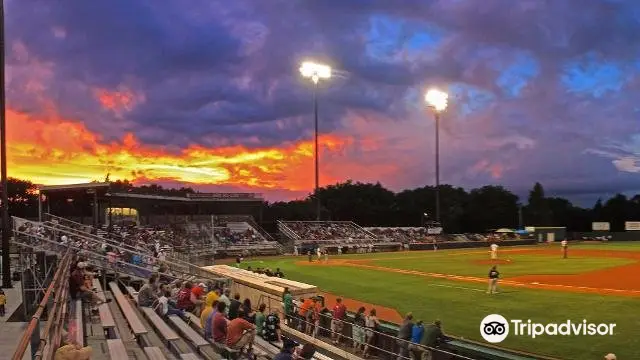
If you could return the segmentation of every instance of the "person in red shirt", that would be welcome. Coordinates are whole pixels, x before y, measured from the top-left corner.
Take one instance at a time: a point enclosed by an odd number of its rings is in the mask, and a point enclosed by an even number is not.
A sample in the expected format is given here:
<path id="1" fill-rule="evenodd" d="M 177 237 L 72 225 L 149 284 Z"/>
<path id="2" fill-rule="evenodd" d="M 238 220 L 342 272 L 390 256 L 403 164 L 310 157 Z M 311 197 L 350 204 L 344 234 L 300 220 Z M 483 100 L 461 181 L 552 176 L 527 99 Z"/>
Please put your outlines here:
<path id="1" fill-rule="evenodd" d="M 230 321 L 227 326 L 227 346 L 233 349 L 241 350 L 247 346 L 246 354 L 251 354 L 252 348 L 256 333 L 256 326 L 244 319 L 244 312 L 241 308 L 239 312 L 238 317 Z"/>
<path id="2" fill-rule="evenodd" d="M 331 336 L 334 344 L 338 344 L 342 335 L 343 327 L 347 309 L 343 303 L 341 298 L 337 298 L 336 303 L 332 310 L 332 315 L 331 328 L 332 332 Z"/>
<path id="3" fill-rule="evenodd" d="M 217 311 L 213 318 L 212 331 L 212 335 L 214 342 L 223 344 L 227 339 L 227 320 L 224 315 L 226 308 L 226 304 L 223 302 L 217 302 Z"/>

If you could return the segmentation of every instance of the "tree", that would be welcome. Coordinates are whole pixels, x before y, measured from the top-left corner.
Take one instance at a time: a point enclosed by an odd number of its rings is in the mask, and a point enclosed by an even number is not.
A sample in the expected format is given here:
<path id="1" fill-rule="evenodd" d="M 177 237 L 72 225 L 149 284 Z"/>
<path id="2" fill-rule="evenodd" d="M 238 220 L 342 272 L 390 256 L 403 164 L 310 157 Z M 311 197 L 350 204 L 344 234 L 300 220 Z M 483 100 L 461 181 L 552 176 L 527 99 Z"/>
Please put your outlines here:
<path id="1" fill-rule="evenodd" d="M 469 193 L 469 197 L 464 216 L 465 230 L 473 232 L 485 232 L 492 229 L 503 228 L 515 228 L 518 223 L 518 197 L 514 194 L 500 186 L 485 186 L 479 189 L 474 189 Z"/>
<path id="2" fill-rule="evenodd" d="M 524 210 L 525 216 L 524 222 L 528 225 L 535 226 L 549 226 L 552 221 L 552 215 L 549 206 L 548 200 L 545 196 L 544 190 L 542 186 L 539 182 L 536 182 L 529 194 L 528 203 Z"/>

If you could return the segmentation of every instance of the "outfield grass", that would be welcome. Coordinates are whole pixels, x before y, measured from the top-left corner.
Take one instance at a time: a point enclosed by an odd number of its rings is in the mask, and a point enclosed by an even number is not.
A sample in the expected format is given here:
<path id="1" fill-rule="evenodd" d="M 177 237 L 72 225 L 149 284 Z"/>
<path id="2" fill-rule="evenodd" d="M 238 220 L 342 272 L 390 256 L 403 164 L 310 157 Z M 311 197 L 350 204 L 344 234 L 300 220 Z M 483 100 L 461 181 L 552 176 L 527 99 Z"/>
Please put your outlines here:
<path id="1" fill-rule="evenodd" d="M 411 310 L 418 318 L 428 321 L 438 318 L 442 320 L 445 331 L 455 335 L 483 342 L 478 331 L 480 322 L 487 314 L 498 313 L 509 319 L 521 319 L 544 323 L 587 320 L 593 323 L 617 323 L 615 335 L 610 337 L 593 336 L 577 337 L 541 337 L 534 339 L 510 336 L 501 346 L 532 352 L 537 352 L 567 359 L 600 359 L 608 352 L 615 352 L 620 359 L 640 359 L 640 318 L 636 314 L 640 299 L 634 298 L 516 288 L 505 288 L 503 293 L 492 296 L 484 294 L 485 284 L 463 282 L 343 266 L 328 267 L 295 265 L 297 261 L 305 261 L 305 257 L 248 261 L 243 266 L 281 268 L 289 278 L 315 285 L 323 290 L 337 295 L 397 309 L 401 314 Z M 463 255 L 461 250 L 448 251 L 372 254 L 343 256 L 338 258 L 371 259 L 377 265 L 399 268 L 465 275 L 485 276 L 487 266 L 473 264 L 477 254 Z M 513 271 L 519 275 L 530 274 L 564 274 L 575 273 L 628 263 L 623 259 L 577 258 L 567 262 L 546 256 L 522 255 L 513 255 L 514 264 L 502 266 L 504 273 Z M 640 250 L 639 246 L 606 244 L 578 246 L 587 249 Z M 405 256 L 406 260 L 396 259 Z"/>

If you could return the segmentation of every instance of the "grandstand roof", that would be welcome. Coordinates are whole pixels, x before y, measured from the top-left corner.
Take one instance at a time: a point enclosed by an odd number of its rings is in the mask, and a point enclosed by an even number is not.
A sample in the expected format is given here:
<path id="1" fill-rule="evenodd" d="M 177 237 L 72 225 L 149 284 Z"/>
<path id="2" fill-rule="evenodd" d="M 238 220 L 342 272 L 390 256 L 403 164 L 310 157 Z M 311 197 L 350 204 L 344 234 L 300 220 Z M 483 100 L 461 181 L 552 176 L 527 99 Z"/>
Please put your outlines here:
<path id="1" fill-rule="evenodd" d="M 189 194 L 185 197 L 179 196 L 151 195 L 131 193 L 107 193 L 106 196 L 116 198 L 144 199 L 153 200 L 164 200 L 182 202 L 195 202 L 199 203 L 204 202 L 229 201 L 240 201 L 244 202 L 248 201 L 255 202 L 261 202 L 264 200 L 261 194 L 251 193 L 229 193 L 193 194 Z M 205 196 L 196 196 L 198 195 L 207 195 Z M 188 196 L 190 195 L 197 195 L 195 196 Z"/>
<path id="2" fill-rule="evenodd" d="M 45 192 L 57 191 L 80 190 L 100 188 L 108 188 L 111 184 L 107 182 L 99 182 L 101 183 L 95 182 L 97 183 L 83 183 L 77 184 L 55 185 L 43 185 L 38 187 L 40 191 Z"/>

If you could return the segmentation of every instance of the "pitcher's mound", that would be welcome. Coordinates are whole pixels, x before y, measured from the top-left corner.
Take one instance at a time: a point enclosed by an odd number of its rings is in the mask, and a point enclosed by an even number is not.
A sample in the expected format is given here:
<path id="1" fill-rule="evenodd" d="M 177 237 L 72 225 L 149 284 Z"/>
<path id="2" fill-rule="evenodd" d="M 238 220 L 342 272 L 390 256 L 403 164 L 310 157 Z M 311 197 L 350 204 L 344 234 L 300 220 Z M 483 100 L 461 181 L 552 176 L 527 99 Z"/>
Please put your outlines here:
<path id="1" fill-rule="evenodd" d="M 477 260 L 473 262 L 474 264 L 483 265 L 505 265 L 510 264 L 513 262 L 511 260 L 507 259 L 489 259 L 485 260 Z"/>

